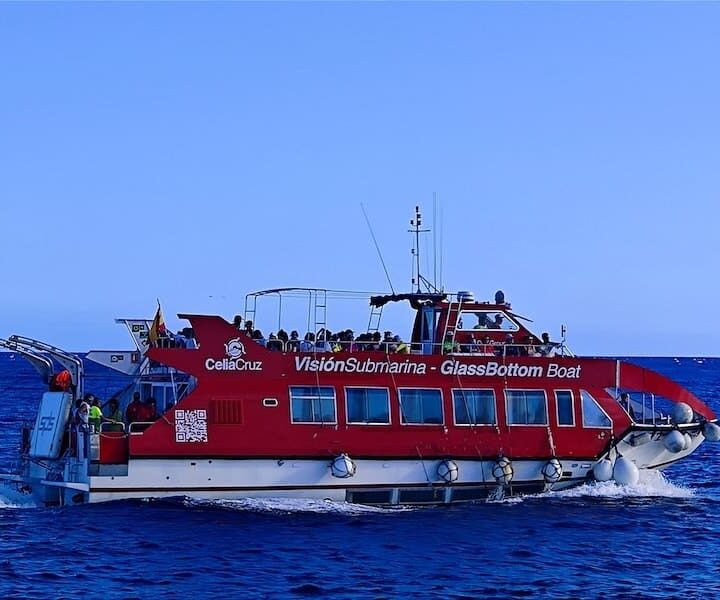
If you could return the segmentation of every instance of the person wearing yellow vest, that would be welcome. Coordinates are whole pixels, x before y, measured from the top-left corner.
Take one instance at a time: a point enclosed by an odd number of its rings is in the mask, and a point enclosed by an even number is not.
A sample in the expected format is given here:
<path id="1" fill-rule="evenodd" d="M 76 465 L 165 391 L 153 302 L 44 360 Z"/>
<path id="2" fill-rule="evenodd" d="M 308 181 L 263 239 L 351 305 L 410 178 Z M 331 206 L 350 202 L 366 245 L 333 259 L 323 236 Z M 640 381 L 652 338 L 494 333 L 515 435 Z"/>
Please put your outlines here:
<path id="1" fill-rule="evenodd" d="M 93 397 L 89 411 L 89 416 L 88 420 L 89 424 L 95 432 L 99 432 L 101 423 L 103 417 L 99 398 Z"/>

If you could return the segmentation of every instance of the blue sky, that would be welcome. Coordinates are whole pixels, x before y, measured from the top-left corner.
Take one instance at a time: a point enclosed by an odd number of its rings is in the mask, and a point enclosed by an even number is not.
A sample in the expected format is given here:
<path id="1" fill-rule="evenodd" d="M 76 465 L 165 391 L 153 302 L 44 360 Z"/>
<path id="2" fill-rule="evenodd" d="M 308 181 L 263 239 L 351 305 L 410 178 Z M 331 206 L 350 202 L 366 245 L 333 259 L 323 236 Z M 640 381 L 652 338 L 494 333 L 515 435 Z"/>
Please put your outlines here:
<path id="1" fill-rule="evenodd" d="M 19 332 L 74 350 L 125 347 L 126 336 L 113 317 L 153 315 L 156 297 L 161 299 L 169 327 L 181 327 L 176 312 L 218 313 L 229 318 L 242 311 L 247 291 L 290 285 L 382 291 L 388 286 L 361 211 L 365 205 L 397 290 L 410 288 L 410 238 L 406 231 L 415 205 L 420 204 L 430 225 L 435 191 L 443 214 L 443 283 L 447 290 L 471 290 L 487 300 L 501 287 L 516 310 L 556 337 L 563 322 L 571 349 L 588 354 L 719 355 L 720 289 L 717 279 L 718 235 L 720 4 L 654 3 L 191 4 L 7 3 L 0 5 L 0 277 L 0 337 Z M 367 323 L 367 306 L 331 307 L 329 327 L 359 329 Z M 407 336 L 411 314 L 399 309 L 388 314 L 387 327 Z M 269 313 L 257 318 L 267 334 L 275 325 Z"/>

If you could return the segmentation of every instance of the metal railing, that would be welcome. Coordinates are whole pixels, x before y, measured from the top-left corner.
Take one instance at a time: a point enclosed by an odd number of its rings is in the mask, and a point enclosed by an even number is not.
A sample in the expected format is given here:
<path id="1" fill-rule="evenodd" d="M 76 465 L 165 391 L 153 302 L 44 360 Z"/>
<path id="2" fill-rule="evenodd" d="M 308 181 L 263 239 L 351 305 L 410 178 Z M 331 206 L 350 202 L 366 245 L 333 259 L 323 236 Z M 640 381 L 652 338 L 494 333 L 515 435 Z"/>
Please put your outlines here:
<path id="1" fill-rule="evenodd" d="M 560 343 L 542 344 L 486 343 L 477 342 L 463 343 L 454 342 L 434 343 L 429 342 L 415 343 L 400 341 L 392 341 L 336 340 L 330 341 L 282 340 L 278 339 L 260 340 L 248 338 L 248 342 L 253 341 L 271 351 L 298 353 L 322 353 L 345 352 L 353 353 L 374 351 L 389 354 L 431 354 L 512 357 L 572 357 L 573 355 L 565 345 Z M 415 348 L 420 346 L 432 349 L 430 353 Z"/>
<path id="2" fill-rule="evenodd" d="M 628 393 L 628 402 L 623 401 L 622 396 L 618 396 L 618 401 L 621 406 L 628 414 L 635 423 L 647 425 L 667 425 L 671 423 L 671 418 L 669 414 L 665 414 L 662 410 L 658 408 L 658 399 L 654 393 L 641 392 L 634 398 Z"/>

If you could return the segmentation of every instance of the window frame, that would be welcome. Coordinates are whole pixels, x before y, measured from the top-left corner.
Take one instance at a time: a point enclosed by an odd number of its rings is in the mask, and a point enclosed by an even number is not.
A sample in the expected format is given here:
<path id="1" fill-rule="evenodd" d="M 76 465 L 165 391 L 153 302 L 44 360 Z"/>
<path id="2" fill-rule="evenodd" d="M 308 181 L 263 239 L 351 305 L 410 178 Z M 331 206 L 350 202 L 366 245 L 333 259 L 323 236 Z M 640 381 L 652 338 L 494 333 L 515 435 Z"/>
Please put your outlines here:
<path id="1" fill-rule="evenodd" d="M 337 406 L 337 392 L 335 386 L 303 385 L 290 385 L 288 389 L 290 420 L 291 424 L 296 425 L 301 425 L 305 424 L 310 425 L 337 425 L 338 421 Z M 333 403 L 334 421 L 298 421 L 294 420 L 293 407 L 293 396 L 292 392 L 293 388 L 313 388 L 318 390 L 322 388 L 331 389 L 333 392 Z M 306 398 L 312 401 L 313 397 L 304 396 L 300 398 Z M 318 392 L 318 397 L 322 402 L 322 398 Z"/>
<path id="2" fill-rule="evenodd" d="M 392 414 L 390 396 L 390 391 L 389 387 L 377 386 L 344 386 L 343 390 L 345 397 L 345 421 L 347 425 L 360 426 L 385 426 L 392 425 Z M 387 394 L 387 402 L 388 422 L 364 422 L 350 421 L 349 414 L 347 389 L 380 390 L 384 390 Z"/>
<path id="3" fill-rule="evenodd" d="M 545 389 L 533 388 L 532 389 L 516 388 L 509 389 L 505 387 L 504 391 L 506 416 L 506 423 L 508 427 L 546 427 L 550 426 L 549 420 L 548 399 L 547 394 Z M 530 392 L 540 392 L 543 396 L 545 404 L 545 413 L 546 419 L 545 423 L 511 423 L 510 420 L 509 399 L 508 394 L 510 392 L 521 392 L 525 393 Z"/>
<path id="4" fill-rule="evenodd" d="M 451 388 L 450 392 L 452 403 L 453 421 L 453 425 L 459 427 L 498 427 L 498 419 L 497 396 L 494 388 Z M 466 392 L 485 392 L 489 391 L 492 395 L 495 423 L 457 423 L 457 413 L 455 405 L 455 391 L 463 393 Z"/>
<path id="5" fill-rule="evenodd" d="M 482 331 L 513 333 L 522 330 L 519 324 L 503 310 L 497 309 L 486 309 L 462 309 L 457 318 L 456 323 L 464 322 L 462 327 L 456 327 L 456 331 L 469 332 L 484 332 Z M 496 328 L 492 327 L 478 328 L 476 329 L 474 325 L 472 327 L 468 327 L 465 322 L 465 317 L 470 317 L 476 320 L 478 314 L 483 314 L 490 315 L 501 314 L 505 323 L 510 323 L 509 327 Z"/>
<path id="6" fill-rule="evenodd" d="M 575 427 L 577 423 L 573 390 L 569 389 L 554 389 L 553 391 L 555 400 L 556 418 L 556 422 L 558 427 Z M 572 419 L 572 424 L 561 424 L 559 418 L 560 414 L 559 411 L 558 392 L 566 392 L 570 394 Z"/>
<path id="7" fill-rule="evenodd" d="M 584 389 L 580 389 L 580 403 L 582 422 L 582 427 L 585 429 L 595 429 L 612 430 L 613 426 L 613 420 L 607 413 L 592 393 Z M 587 395 L 606 417 L 609 421 L 609 425 L 586 425 L 585 422 L 584 400 L 583 393 Z"/>
<path id="8" fill-rule="evenodd" d="M 439 427 L 445 427 L 445 413 L 443 389 L 438 387 L 431 388 L 425 387 L 396 387 L 397 392 L 399 415 L 400 424 L 403 426 Z M 441 423 L 428 423 L 404 422 L 403 416 L 402 397 L 402 392 L 406 390 L 411 391 L 436 391 L 440 394 Z"/>

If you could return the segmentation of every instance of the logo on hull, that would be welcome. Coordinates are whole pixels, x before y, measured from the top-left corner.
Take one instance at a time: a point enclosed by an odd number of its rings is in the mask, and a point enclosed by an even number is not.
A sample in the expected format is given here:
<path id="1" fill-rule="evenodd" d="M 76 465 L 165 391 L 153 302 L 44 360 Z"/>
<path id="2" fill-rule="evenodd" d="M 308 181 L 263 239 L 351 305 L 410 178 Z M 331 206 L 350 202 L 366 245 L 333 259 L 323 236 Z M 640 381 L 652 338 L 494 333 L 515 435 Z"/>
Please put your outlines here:
<path id="1" fill-rule="evenodd" d="M 262 361 L 252 361 L 242 358 L 246 353 L 244 344 L 238 336 L 225 343 L 224 346 L 226 357 L 221 359 L 207 358 L 205 362 L 206 369 L 210 371 L 262 371 Z"/>

